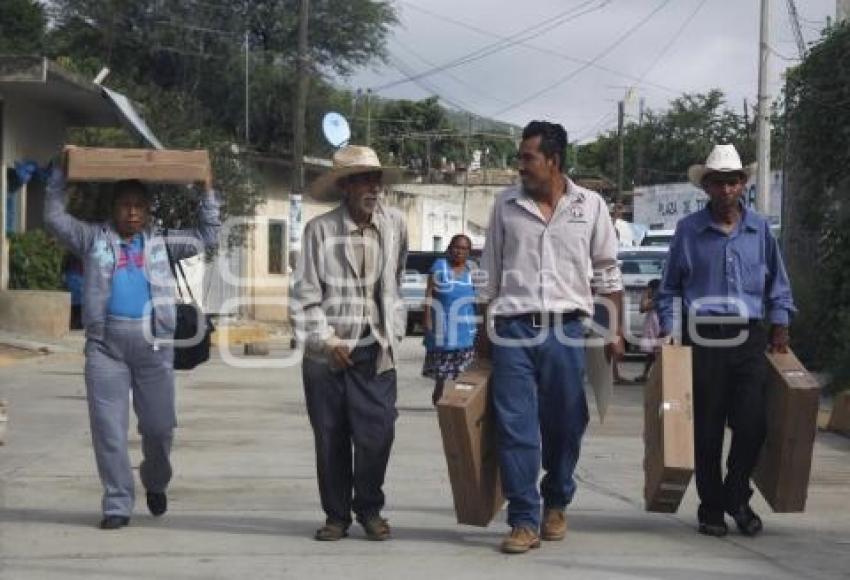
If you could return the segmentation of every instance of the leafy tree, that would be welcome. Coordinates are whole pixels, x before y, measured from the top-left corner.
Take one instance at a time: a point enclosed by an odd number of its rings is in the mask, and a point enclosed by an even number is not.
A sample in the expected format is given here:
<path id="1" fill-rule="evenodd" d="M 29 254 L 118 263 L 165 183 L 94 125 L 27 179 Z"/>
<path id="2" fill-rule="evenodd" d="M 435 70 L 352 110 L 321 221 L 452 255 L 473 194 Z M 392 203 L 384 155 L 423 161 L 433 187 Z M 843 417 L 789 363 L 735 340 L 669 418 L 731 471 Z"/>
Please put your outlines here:
<path id="1" fill-rule="evenodd" d="M 687 167 L 705 157 L 714 145 L 720 143 L 733 143 L 745 162 L 755 160 L 755 121 L 727 108 L 723 94 L 719 89 L 703 94 L 686 94 L 673 100 L 666 111 L 647 111 L 642 124 L 630 123 L 625 127 L 624 144 L 624 174 L 627 189 L 642 183 L 666 183 L 686 180 Z M 611 132 L 578 149 L 578 163 L 581 168 L 594 170 L 608 176 L 616 175 L 618 140 L 616 130 Z M 636 166 L 639 148 L 642 152 L 641 168 Z M 782 152 L 778 147 L 777 158 Z"/>
<path id="2" fill-rule="evenodd" d="M 250 214 L 262 199 L 247 165 L 237 161 L 231 151 L 234 143 L 245 149 L 245 32 L 249 46 L 250 138 L 247 148 L 271 155 L 289 156 L 292 137 L 291 106 L 294 92 L 298 0 L 53 0 L 54 18 L 48 40 L 48 54 L 72 69 L 92 77 L 105 65 L 112 69 L 106 84 L 128 94 L 141 105 L 143 114 L 166 147 L 209 148 L 213 153 L 216 179 L 227 196 L 225 210 L 232 215 Z M 383 58 L 386 36 L 396 21 L 394 8 L 383 0 L 316 0 L 311 3 L 310 60 L 313 71 L 308 111 L 307 154 L 326 151 L 319 128 L 321 115 L 339 100 L 338 91 L 329 84 L 330 74 L 345 74 L 373 59 Z M 124 133 L 111 130 L 79 131 L 74 137 L 80 144 L 125 145 L 133 143 Z M 159 211 L 169 222 L 191 221 L 191 215 L 186 213 L 191 205 L 182 195 L 164 197 Z"/>
<path id="3" fill-rule="evenodd" d="M 0 54 L 8 54 L 37 55 L 41 52 L 46 28 L 46 18 L 44 8 L 40 3 L 32 0 L 3 0 L 2 10 L 0 10 Z"/>
<path id="4" fill-rule="evenodd" d="M 812 366 L 830 371 L 835 379 L 834 388 L 850 388 L 850 247 L 850 105 L 850 24 L 845 23 L 827 31 L 821 42 L 812 47 L 804 61 L 790 73 L 788 81 L 787 106 L 789 146 L 786 195 L 783 223 L 783 242 L 799 313 L 795 320 L 793 336 L 795 350 Z"/>

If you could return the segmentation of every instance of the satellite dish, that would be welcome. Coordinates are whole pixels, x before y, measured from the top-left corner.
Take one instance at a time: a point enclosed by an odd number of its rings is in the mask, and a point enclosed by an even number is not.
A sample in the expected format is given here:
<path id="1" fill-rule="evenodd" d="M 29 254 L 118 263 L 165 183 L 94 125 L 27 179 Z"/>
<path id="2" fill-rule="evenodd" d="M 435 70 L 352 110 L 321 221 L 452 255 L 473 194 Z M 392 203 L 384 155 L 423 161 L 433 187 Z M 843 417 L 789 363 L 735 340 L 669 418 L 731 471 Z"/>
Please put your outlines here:
<path id="1" fill-rule="evenodd" d="M 324 117 L 322 123 L 323 133 L 327 141 L 334 147 L 338 148 L 347 144 L 351 137 L 351 132 L 349 124 L 345 118 L 340 114 L 335 112 L 329 112 Z"/>

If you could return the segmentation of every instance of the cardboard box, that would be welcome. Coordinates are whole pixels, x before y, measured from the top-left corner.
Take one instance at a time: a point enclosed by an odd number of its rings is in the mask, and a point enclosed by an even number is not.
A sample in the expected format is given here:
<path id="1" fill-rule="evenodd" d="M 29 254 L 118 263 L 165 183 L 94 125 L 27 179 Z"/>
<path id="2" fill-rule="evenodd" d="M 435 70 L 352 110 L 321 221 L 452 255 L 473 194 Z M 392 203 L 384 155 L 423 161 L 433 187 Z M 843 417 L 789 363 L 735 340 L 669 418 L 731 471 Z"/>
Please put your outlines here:
<path id="1" fill-rule="evenodd" d="M 839 393 L 834 397 L 833 406 L 828 422 L 827 429 L 845 433 L 850 433 L 850 391 L 844 391 Z"/>
<path id="2" fill-rule="evenodd" d="M 443 395 L 437 405 L 438 415 L 458 523 L 483 527 L 489 524 L 504 504 L 499 474 L 495 435 L 488 395 L 488 384 L 491 370 L 488 362 L 480 362 L 458 377 L 456 381 L 446 383 Z"/>
<path id="3" fill-rule="evenodd" d="M 791 351 L 784 354 L 768 354 L 769 377 L 766 392 L 767 404 L 767 435 L 760 459 L 753 476 L 756 485 L 773 510 L 777 512 L 801 512 L 805 507 L 815 436 L 820 391 L 817 383 Z"/>
<path id="4" fill-rule="evenodd" d="M 644 430 L 645 452 L 644 466 L 645 474 L 645 507 L 647 511 L 673 513 L 678 509 L 694 471 L 694 442 L 692 376 L 692 356 L 690 347 L 669 345 L 663 345 L 660 354 L 650 372 L 645 388 L 645 421 Z"/>
<path id="5" fill-rule="evenodd" d="M 136 179 L 147 182 L 161 183 L 188 184 L 205 181 L 210 174 L 210 160 L 208 152 L 204 150 L 181 151 L 177 150 L 127 149 L 69 147 L 66 150 L 66 173 L 68 181 L 90 182 L 116 181 L 126 179 Z"/>

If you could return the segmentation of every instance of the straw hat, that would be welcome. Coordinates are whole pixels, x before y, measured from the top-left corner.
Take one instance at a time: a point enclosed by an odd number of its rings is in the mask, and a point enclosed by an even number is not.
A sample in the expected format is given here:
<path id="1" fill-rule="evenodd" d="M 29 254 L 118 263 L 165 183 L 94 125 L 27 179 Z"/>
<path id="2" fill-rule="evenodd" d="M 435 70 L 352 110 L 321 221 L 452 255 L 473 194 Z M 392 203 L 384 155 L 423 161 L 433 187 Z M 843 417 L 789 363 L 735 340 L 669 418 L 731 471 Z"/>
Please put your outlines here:
<path id="1" fill-rule="evenodd" d="M 342 193 L 337 185 L 340 179 L 353 175 L 380 171 L 382 175 L 382 184 L 397 183 L 401 176 L 401 169 L 393 167 L 383 167 L 375 151 L 369 147 L 353 145 L 348 145 L 336 151 L 333 156 L 333 168 L 316 179 L 311 186 L 309 192 L 312 197 L 321 201 L 333 201 L 342 199 Z"/>
<path id="2" fill-rule="evenodd" d="M 754 163 L 744 167 L 737 151 L 733 145 L 729 144 L 715 145 L 708 157 L 705 164 L 700 164 L 692 165 L 688 170 L 688 177 L 690 182 L 697 187 L 702 188 L 705 177 L 711 173 L 739 173 L 745 176 L 747 179 L 755 172 L 756 164 Z"/>

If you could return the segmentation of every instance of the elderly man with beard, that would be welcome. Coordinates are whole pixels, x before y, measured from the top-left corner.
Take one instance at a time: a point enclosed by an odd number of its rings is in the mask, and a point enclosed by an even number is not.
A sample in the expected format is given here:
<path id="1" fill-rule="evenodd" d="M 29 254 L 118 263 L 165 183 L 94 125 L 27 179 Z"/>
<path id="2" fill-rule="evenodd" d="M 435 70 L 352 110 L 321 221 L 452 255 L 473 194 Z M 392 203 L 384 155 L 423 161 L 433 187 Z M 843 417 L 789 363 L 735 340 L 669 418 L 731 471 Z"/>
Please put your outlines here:
<path id="1" fill-rule="evenodd" d="M 302 371 L 307 407 L 314 434 L 319 491 L 326 522 L 314 535 L 319 541 L 335 541 L 345 537 L 352 522 L 352 511 L 370 540 L 389 540 L 390 526 L 380 514 L 386 500 L 382 489 L 393 440 L 396 411 L 396 367 L 399 345 L 407 325 L 399 287 L 407 252 L 407 232 L 401 213 L 379 202 L 380 187 L 394 179 L 398 172 L 382 166 L 375 152 L 367 147 L 349 145 L 334 153 L 333 169 L 318 179 L 311 188 L 313 198 L 341 201 L 337 208 L 310 221 L 305 227 L 302 258 L 294 286 L 293 319 L 305 348 Z"/>

